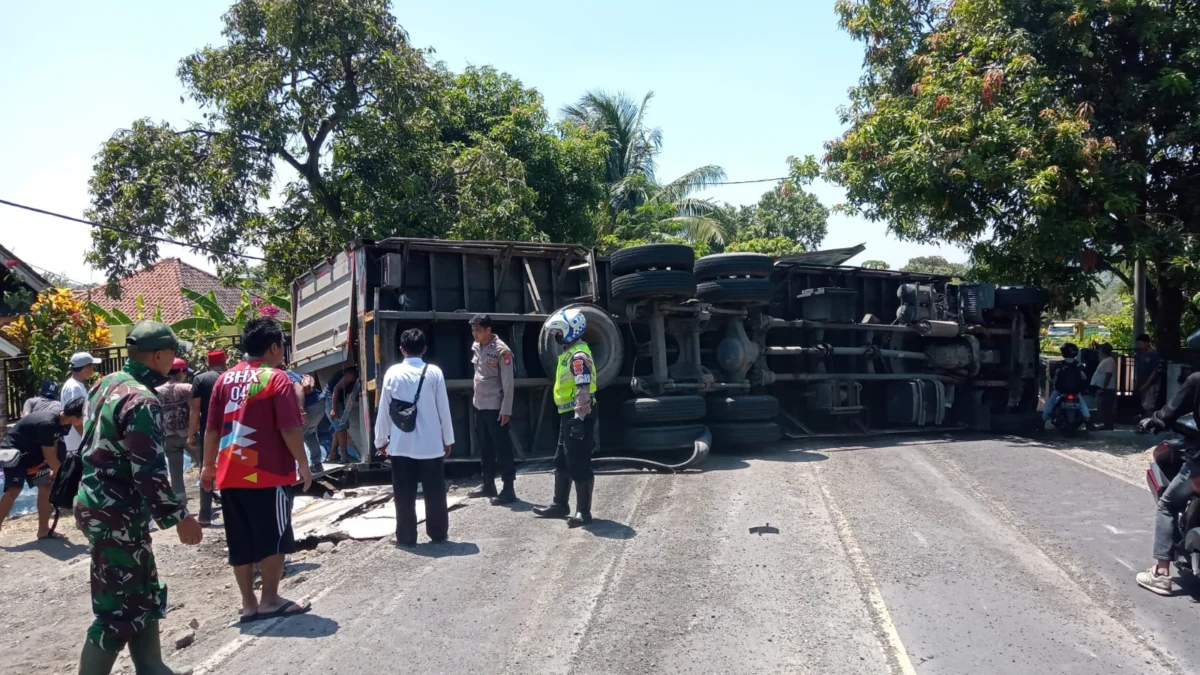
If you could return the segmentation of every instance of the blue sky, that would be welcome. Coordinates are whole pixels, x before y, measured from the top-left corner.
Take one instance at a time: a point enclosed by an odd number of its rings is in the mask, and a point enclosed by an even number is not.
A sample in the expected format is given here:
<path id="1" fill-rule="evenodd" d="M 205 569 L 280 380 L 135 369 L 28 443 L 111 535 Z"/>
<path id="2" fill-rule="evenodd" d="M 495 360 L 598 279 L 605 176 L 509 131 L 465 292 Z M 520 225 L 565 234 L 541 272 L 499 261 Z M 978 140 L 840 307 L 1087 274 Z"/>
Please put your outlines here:
<path id="1" fill-rule="evenodd" d="M 841 133 L 836 111 L 859 74 L 862 48 L 838 30 L 832 0 L 713 2 L 485 2 L 481 0 L 445 0 L 431 3 L 395 2 L 394 10 L 415 46 L 430 47 L 451 69 L 490 64 L 539 89 L 552 112 L 591 89 L 624 91 L 636 96 L 655 90 L 649 121 L 665 133 L 659 178 L 668 180 L 698 165 L 719 164 L 733 181 L 784 175 L 787 155 L 823 154 L 823 142 Z M 175 75 L 179 59 L 205 44 L 220 44 L 221 17 L 230 0 L 172 3 L 126 0 L 119 3 L 72 2 L 12 4 L 0 25 L 0 150 L 0 197 L 78 216 L 88 205 L 87 184 L 94 154 L 109 135 L 142 116 L 179 124 L 200 117 L 194 105 L 179 102 L 182 89 Z M 90 243 L 87 227 L 0 207 L 0 242 L 30 263 L 84 281 L 101 281 L 103 275 L 87 267 L 82 258 Z M 886 226 L 836 214 L 830 217 L 827 248 L 867 242 L 868 250 L 858 261 L 878 257 L 897 267 L 915 255 L 939 253 L 952 260 L 965 260 L 962 250 L 902 243 L 886 235 Z M 732 203 L 753 203 L 770 184 L 718 187 L 705 194 Z M 820 184 L 813 188 L 828 207 L 844 198 L 838 187 Z M 183 253 L 184 258 L 210 268 L 202 258 Z M 163 255 L 180 255 L 180 251 L 164 246 Z"/>

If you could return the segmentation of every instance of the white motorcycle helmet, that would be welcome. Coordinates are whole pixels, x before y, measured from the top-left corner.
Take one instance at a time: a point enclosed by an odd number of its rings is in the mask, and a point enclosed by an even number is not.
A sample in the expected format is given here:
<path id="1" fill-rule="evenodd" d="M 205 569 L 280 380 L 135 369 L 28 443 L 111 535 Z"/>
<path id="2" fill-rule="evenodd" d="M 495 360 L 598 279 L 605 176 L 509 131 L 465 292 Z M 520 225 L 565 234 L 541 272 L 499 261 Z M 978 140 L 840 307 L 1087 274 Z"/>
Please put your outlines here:
<path id="1" fill-rule="evenodd" d="M 544 323 L 544 330 L 555 339 L 559 345 L 569 344 L 581 339 L 587 329 L 587 321 L 583 312 L 576 308 L 568 308 L 558 311 L 549 316 Z"/>

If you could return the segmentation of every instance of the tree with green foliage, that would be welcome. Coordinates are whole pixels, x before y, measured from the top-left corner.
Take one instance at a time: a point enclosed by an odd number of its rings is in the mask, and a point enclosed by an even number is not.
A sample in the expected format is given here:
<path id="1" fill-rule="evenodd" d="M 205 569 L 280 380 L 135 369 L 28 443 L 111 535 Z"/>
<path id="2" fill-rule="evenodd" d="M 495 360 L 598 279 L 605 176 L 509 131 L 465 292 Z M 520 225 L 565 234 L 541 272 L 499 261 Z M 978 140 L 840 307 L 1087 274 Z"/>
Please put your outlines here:
<path id="1" fill-rule="evenodd" d="M 656 174 L 656 159 L 662 147 L 661 129 L 647 127 L 645 117 L 654 92 L 647 93 L 639 104 L 625 94 L 594 91 L 585 94 L 577 103 L 564 107 L 562 112 L 567 121 L 597 134 L 604 134 L 610 142 L 604 170 L 607 189 L 608 225 L 601 234 L 615 233 L 620 227 L 620 216 L 634 213 L 645 206 L 640 218 L 651 212 L 662 215 L 656 229 L 686 241 L 721 244 L 728 240 L 729 234 L 718 214 L 719 206 L 710 200 L 697 198 L 693 194 L 725 179 L 725 172 L 716 164 L 698 167 L 667 183 L 659 183 Z"/>
<path id="2" fill-rule="evenodd" d="M 756 204 L 738 207 L 726 206 L 721 214 L 732 234 L 732 241 L 724 250 L 755 252 L 777 255 L 784 255 L 816 249 L 827 233 L 828 210 L 817 197 L 803 189 L 819 176 L 820 169 L 815 159 L 810 156 L 804 158 L 788 157 L 789 175 L 764 194 Z"/>
<path id="3" fill-rule="evenodd" d="M 868 260 L 861 263 L 860 267 L 866 269 L 887 270 L 891 268 L 886 261 L 872 259 L 874 260 Z"/>
<path id="4" fill-rule="evenodd" d="M 828 176 L 847 188 L 847 210 L 887 222 L 892 233 L 905 240 L 969 245 L 978 278 L 999 282 L 1040 284 L 1049 290 L 1055 307 L 1066 308 L 1095 297 L 1100 273 L 1109 272 L 1130 285 L 1129 269 L 1138 257 L 1147 260 L 1149 275 L 1148 307 L 1163 352 L 1178 351 L 1185 296 L 1200 287 L 1200 217 L 1200 126 L 1195 123 L 1200 104 L 1200 5 L 1154 0 L 1058 1 L 1054 0 L 838 0 L 841 27 L 867 47 L 863 74 L 841 115 L 849 131 L 827 145 Z"/>
<path id="5" fill-rule="evenodd" d="M 159 257 L 159 246 L 145 235 L 166 237 L 213 250 L 209 259 L 225 269 L 238 263 L 236 254 L 254 245 L 266 252 L 266 277 L 282 282 L 358 237 L 418 236 L 530 240 L 592 240 L 603 195 L 608 138 L 571 124 L 551 125 L 538 92 L 489 68 L 471 68 L 457 76 L 412 47 L 385 0 L 238 0 L 224 17 L 224 44 L 206 47 L 183 59 L 178 70 L 186 95 L 201 107 L 203 120 L 180 127 L 143 119 L 116 133 L 100 148 L 90 185 L 93 221 L 125 231 L 95 228 L 89 260 L 115 279 L 152 263 Z"/>
<path id="6" fill-rule="evenodd" d="M 949 276 L 962 279 L 967 277 L 970 269 L 968 265 L 960 263 L 953 263 L 940 256 L 920 256 L 911 258 L 899 271 Z"/>

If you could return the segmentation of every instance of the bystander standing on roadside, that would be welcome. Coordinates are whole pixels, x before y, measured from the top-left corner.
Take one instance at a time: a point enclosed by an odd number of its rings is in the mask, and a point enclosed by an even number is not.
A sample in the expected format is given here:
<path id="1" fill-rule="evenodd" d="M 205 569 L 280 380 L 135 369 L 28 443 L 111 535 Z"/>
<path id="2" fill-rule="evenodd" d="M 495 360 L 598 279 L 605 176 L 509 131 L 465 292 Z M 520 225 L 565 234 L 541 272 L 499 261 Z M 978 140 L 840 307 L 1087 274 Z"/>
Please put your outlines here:
<path id="1" fill-rule="evenodd" d="M 514 359 L 512 351 L 493 331 L 492 318 L 487 314 L 477 314 L 469 321 L 474 340 L 472 346 L 472 362 L 474 366 L 473 395 L 472 404 L 474 408 L 475 436 L 480 448 L 482 477 L 481 487 L 468 493 L 471 498 L 488 497 L 493 505 L 509 504 L 516 501 L 514 485 L 516 476 L 513 449 L 509 425 L 513 406 Z M 503 484 L 502 490 L 498 494 L 494 483 L 497 472 L 497 464 Z"/>
<path id="2" fill-rule="evenodd" d="M 103 362 L 87 352 L 77 352 L 71 356 L 70 362 L 71 374 L 62 386 L 59 395 L 59 402 L 65 406 L 69 401 L 77 398 L 88 399 L 88 383 L 95 372 L 95 366 Z M 77 452 L 82 439 L 81 431 L 71 429 L 64 438 L 66 452 Z M 85 419 L 90 411 L 85 404 L 84 413 Z"/>
<path id="3" fill-rule="evenodd" d="M 206 426 L 202 480 L 204 489 L 220 488 L 228 555 L 241 596 L 240 622 L 306 613 L 311 607 L 281 597 L 278 592 L 286 555 L 296 550 L 291 521 L 292 501 L 291 488 L 297 481 L 297 465 L 304 491 L 311 487 L 311 474 L 305 450 L 300 400 L 291 380 L 280 367 L 284 358 L 284 335 L 277 320 L 265 317 L 249 321 L 244 328 L 241 344 L 247 358 L 222 374 L 213 389 Z M 262 577 L 261 598 L 254 594 L 254 565 L 258 563 Z"/>
<path id="4" fill-rule="evenodd" d="M 22 417 L 31 414 L 29 413 L 45 410 L 50 410 L 61 411 L 62 406 L 58 399 L 59 388 L 57 383 L 50 381 L 44 381 L 41 386 L 38 395 L 29 398 L 25 400 L 22 406 Z"/>
<path id="5" fill-rule="evenodd" d="M 196 376 L 192 383 L 192 397 L 190 401 L 188 434 L 187 438 L 188 448 L 194 465 L 203 466 L 203 448 L 212 391 L 221 374 L 226 371 L 227 356 L 224 350 L 211 350 L 206 357 L 208 370 Z M 212 518 L 213 489 L 202 486 L 200 492 L 200 508 L 198 518 L 201 526 L 210 526 Z"/>
<path id="6" fill-rule="evenodd" d="M 153 388 L 164 381 L 183 347 L 169 327 L 153 320 L 137 323 L 127 336 L 128 359 L 121 371 L 104 377 L 91 396 L 92 415 L 86 421 L 82 451 L 82 475 L 74 507 L 75 521 L 90 543 L 92 608 L 95 618 L 86 635 L 78 675 L 109 675 L 118 655 L 127 644 L 136 674 L 183 675 L 163 663 L 159 627 L 167 612 L 167 588 L 159 579 L 150 533 L 151 517 L 164 530 L 175 526 L 181 544 L 198 545 L 202 539 L 202 529 L 170 487 L 162 440 L 161 407 Z"/>
<path id="7" fill-rule="evenodd" d="M 356 402 L 358 379 L 358 367 L 351 366 L 344 369 L 336 380 L 331 382 L 327 401 L 329 418 L 334 428 L 333 446 L 330 455 L 330 461 L 348 463 L 352 460 L 349 449 L 352 436 L 350 427 L 358 408 L 350 409 Z M 355 447 L 361 458 L 367 462 L 367 451 L 361 448 Z"/>
<path id="8" fill-rule="evenodd" d="M 395 508 L 397 517 L 396 546 L 413 547 L 417 540 L 417 522 L 415 504 L 418 482 L 422 485 L 426 519 L 426 532 L 434 543 L 444 541 L 448 538 L 448 517 L 443 459 L 449 455 L 455 439 L 443 372 L 437 367 L 422 360 L 427 347 L 425 334 L 415 327 L 401 334 L 401 349 L 405 360 L 390 367 L 384 375 L 375 427 L 375 443 L 379 452 L 390 456 Z M 415 424 L 409 432 L 398 427 L 392 412 L 416 406 Z"/>
<path id="9" fill-rule="evenodd" d="M 320 397 L 320 392 L 312 375 L 302 375 L 292 370 L 284 364 L 281 366 L 294 384 L 301 407 L 301 411 L 304 423 L 304 442 L 309 458 L 310 469 L 314 474 L 323 471 L 322 456 L 317 430 L 325 413 L 324 405 Z"/>
<path id="10" fill-rule="evenodd" d="M 184 476 L 184 457 L 189 429 L 189 413 L 192 396 L 192 385 L 187 383 L 188 367 L 186 361 L 180 358 L 175 358 L 168 376 L 168 381 L 155 389 L 162 408 L 162 423 L 164 435 L 164 446 L 168 464 L 171 485 L 173 490 L 186 507 L 188 501 Z"/>
<path id="11" fill-rule="evenodd" d="M 73 399 L 60 409 L 50 409 L 35 411 L 24 416 L 9 430 L 7 440 L 2 446 L 18 451 L 12 466 L 3 467 L 4 490 L 0 500 L 0 528 L 9 514 L 24 486 L 37 487 L 38 540 L 53 536 L 50 529 L 50 520 L 53 510 L 50 500 L 51 485 L 60 463 L 58 448 L 59 442 L 65 428 L 76 429 L 82 425 L 85 400 Z"/>
<path id="12" fill-rule="evenodd" d="M 1160 373 L 1161 365 L 1161 357 L 1153 347 L 1150 336 L 1144 333 L 1136 337 L 1135 344 L 1134 366 L 1135 376 L 1135 386 L 1145 418 L 1151 416 L 1158 408 L 1158 401 L 1163 378 Z"/>
<path id="13" fill-rule="evenodd" d="M 1116 411 L 1117 367 L 1112 345 L 1106 342 L 1099 345 L 1098 350 L 1100 357 L 1100 361 L 1091 379 L 1091 386 L 1096 390 L 1097 404 L 1101 416 L 1103 430 L 1114 430 Z"/>

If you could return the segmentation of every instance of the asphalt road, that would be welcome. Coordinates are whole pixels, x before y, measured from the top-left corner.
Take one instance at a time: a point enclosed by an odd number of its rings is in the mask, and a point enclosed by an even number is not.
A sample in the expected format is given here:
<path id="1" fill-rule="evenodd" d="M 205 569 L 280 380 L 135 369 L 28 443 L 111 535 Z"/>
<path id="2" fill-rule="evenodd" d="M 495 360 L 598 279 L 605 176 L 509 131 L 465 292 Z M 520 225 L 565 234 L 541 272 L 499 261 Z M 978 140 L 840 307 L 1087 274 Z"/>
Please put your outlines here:
<path id="1" fill-rule="evenodd" d="M 1187 594 L 1163 599 L 1136 587 L 1133 570 L 1148 566 L 1152 502 L 1144 487 L 1039 446 L 1003 441 L 891 441 L 858 445 L 784 447 L 753 458 L 715 457 L 703 473 L 667 476 L 636 472 L 598 477 L 594 513 L 600 520 L 589 530 L 570 530 L 560 521 L 535 520 L 525 504 L 510 509 L 477 502 L 452 514 L 452 544 L 421 544 L 414 553 L 380 543 L 340 548 L 287 592 L 313 597 L 313 614 L 221 631 L 185 651 L 201 672 L 254 675 L 285 673 L 1088 673 L 1200 673 L 1200 609 Z M 550 475 L 521 475 L 517 493 L 533 503 L 549 497 Z M 779 534 L 752 535 L 748 528 L 769 523 Z"/>

